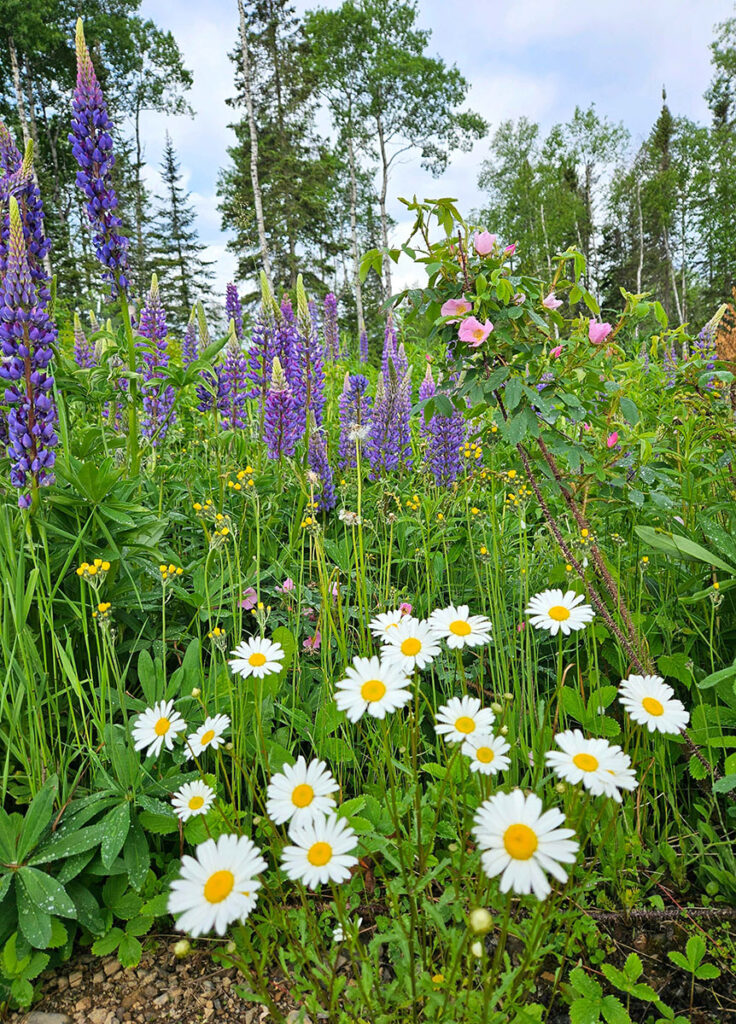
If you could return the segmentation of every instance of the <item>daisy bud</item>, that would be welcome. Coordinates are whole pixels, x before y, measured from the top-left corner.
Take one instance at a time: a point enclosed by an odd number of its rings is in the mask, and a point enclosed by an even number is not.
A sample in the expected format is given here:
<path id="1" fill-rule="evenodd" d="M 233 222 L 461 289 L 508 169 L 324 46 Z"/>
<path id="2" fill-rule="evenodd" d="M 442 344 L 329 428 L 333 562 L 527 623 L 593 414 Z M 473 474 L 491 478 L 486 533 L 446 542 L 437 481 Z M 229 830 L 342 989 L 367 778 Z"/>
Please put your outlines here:
<path id="1" fill-rule="evenodd" d="M 231 941 L 226 944 L 226 951 L 228 954 L 232 954 L 236 952 L 237 948 L 235 942 Z"/>
<path id="2" fill-rule="evenodd" d="M 504 725 L 505 726 L 502 726 L 500 730 L 501 734 L 505 736 L 506 735 L 508 734 L 508 726 Z"/>
<path id="3" fill-rule="evenodd" d="M 174 947 L 174 953 L 177 958 L 182 959 L 188 955 L 191 951 L 191 943 L 186 939 L 182 939 L 177 941 Z"/>
<path id="4" fill-rule="evenodd" d="M 507 691 L 504 695 L 504 699 L 507 701 L 513 701 L 514 697 L 513 693 Z"/>
<path id="5" fill-rule="evenodd" d="M 503 706 L 496 702 L 491 703 L 491 708 L 495 714 L 501 714 L 503 711 Z"/>
<path id="6" fill-rule="evenodd" d="M 482 943 L 479 941 L 477 941 L 472 944 L 470 948 L 472 955 L 479 959 L 482 958 L 484 952 Z"/>
<path id="7" fill-rule="evenodd" d="M 469 922 L 471 930 L 477 934 L 485 934 L 490 931 L 492 924 L 492 917 L 489 911 L 484 908 L 476 908 L 469 914 Z"/>
<path id="8" fill-rule="evenodd" d="M 191 693 L 191 697 L 197 699 L 195 698 L 199 698 L 201 694 L 201 690 L 196 687 L 192 689 Z"/>
<path id="9" fill-rule="evenodd" d="M 556 784 L 555 789 L 559 794 L 563 794 L 566 790 L 566 787 L 564 783 L 561 782 Z"/>

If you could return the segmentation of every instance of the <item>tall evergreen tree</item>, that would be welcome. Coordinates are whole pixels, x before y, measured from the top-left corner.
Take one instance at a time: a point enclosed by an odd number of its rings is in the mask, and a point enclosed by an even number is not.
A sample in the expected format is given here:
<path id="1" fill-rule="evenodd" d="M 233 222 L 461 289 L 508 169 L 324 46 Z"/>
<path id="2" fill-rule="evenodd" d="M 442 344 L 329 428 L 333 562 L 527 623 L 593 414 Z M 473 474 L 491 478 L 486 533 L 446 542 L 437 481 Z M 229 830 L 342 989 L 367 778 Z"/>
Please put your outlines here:
<path id="1" fill-rule="evenodd" d="M 164 191 L 158 198 L 158 206 L 151 235 L 153 244 L 153 258 L 166 300 L 169 325 L 177 331 L 184 331 L 193 305 L 196 300 L 207 301 L 211 296 L 212 263 L 203 257 L 205 246 L 200 242 L 196 222 L 196 214 L 189 195 L 182 183 L 182 175 L 172 140 L 167 131 L 161 169 Z"/>

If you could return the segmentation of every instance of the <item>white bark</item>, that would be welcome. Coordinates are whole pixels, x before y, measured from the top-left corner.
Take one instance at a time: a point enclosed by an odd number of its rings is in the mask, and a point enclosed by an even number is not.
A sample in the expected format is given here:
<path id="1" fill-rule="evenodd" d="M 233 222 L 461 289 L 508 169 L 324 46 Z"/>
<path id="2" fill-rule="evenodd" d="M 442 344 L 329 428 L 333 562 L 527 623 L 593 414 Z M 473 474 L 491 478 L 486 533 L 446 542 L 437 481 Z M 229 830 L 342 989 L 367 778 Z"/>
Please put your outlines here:
<path id="1" fill-rule="evenodd" d="M 352 137 L 348 129 L 347 138 L 347 144 L 351 185 L 350 192 L 350 220 L 353 263 L 353 273 L 359 334 L 365 330 L 365 324 L 362 297 L 362 287 L 360 279 L 359 255 L 357 229 L 357 190 L 354 149 Z"/>
<path id="2" fill-rule="evenodd" d="M 253 193 L 259 243 L 263 268 L 270 288 L 273 289 L 272 274 L 263 211 L 262 194 L 259 182 L 258 169 L 258 141 L 250 79 L 250 66 L 243 0 L 238 0 L 241 48 L 246 106 L 248 119 L 250 142 L 250 171 Z"/>
<path id="3" fill-rule="evenodd" d="M 379 198 L 381 220 L 382 242 L 384 250 L 388 249 L 388 221 L 386 203 L 388 180 L 388 162 L 382 123 L 380 117 L 376 119 L 382 170 L 382 180 Z M 386 250 L 383 259 L 384 281 L 384 298 L 389 299 L 392 293 L 390 258 Z"/>

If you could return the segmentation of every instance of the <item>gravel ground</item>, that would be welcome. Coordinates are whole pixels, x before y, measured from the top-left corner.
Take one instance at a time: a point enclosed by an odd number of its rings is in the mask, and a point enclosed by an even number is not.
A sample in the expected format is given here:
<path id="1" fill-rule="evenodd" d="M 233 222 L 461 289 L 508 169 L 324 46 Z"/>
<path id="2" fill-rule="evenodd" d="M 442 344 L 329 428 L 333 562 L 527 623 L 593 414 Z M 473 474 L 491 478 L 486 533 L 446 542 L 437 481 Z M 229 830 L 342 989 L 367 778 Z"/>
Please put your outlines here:
<path id="1" fill-rule="evenodd" d="M 220 968 L 206 952 L 194 952 L 181 961 L 173 955 L 173 942 L 161 941 L 157 950 L 145 953 L 138 968 L 124 970 L 116 957 L 100 958 L 85 954 L 77 955 L 67 964 L 55 968 L 42 978 L 42 997 L 30 1012 L 10 1014 L 8 1024 L 142 1024 L 175 1021 L 179 1024 L 203 1024 L 209 1020 L 220 1024 L 267 1024 L 271 1019 L 266 1009 L 259 1004 L 248 1003 L 235 994 L 237 970 Z M 288 986 L 274 979 L 273 996 L 286 1014 L 290 1012 Z M 294 1012 L 293 1019 L 298 1021 L 298 1013 Z"/>

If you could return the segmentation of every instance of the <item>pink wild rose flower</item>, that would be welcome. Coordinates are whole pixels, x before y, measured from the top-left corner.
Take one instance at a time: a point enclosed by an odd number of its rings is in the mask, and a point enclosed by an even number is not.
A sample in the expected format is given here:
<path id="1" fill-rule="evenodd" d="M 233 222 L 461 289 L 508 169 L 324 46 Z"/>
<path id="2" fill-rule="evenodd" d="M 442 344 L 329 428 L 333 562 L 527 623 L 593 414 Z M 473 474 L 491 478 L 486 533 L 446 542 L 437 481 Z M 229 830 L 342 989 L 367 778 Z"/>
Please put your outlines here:
<path id="1" fill-rule="evenodd" d="M 470 347 L 476 348 L 483 344 L 494 328 L 492 323 L 487 319 L 483 325 L 476 317 L 472 316 L 463 320 L 459 329 L 458 336 L 459 340 L 468 343 Z"/>
<path id="2" fill-rule="evenodd" d="M 553 291 L 552 291 L 542 300 L 542 306 L 549 310 L 556 310 L 563 304 L 561 300 L 557 299 Z"/>
<path id="3" fill-rule="evenodd" d="M 477 234 L 474 239 L 474 247 L 477 254 L 482 257 L 488 256 L 493 250 L 496 244 L 496 235 L 490 233 L 486 230 Z"/>
<path id="4" fill-rule="evenodd" d="M 589 340 L 596 345 L 601 344 L 608 336 L 612 330 L 612 325 L 609 323 L 599 323 L 593 319 L 589 320 Z"/>
<path id="5" fill-rule="evenodd" d="M 461 299 L 450 299 L 444 302 L 441 308 L 440 313 L 442 317 L 448 316 L 463 315 L 470 312 L 472 308 L 472 304 L 467 300 L 463 298 Z M 459 320 L 453 320 L 448 323 L 457 323 Z"/>
<path id="6" fill-rule="evenodd" d="M 402 615 L 411 615 L 412 610 L 412 606 L 409 602 L 404 602 L 400 604 L 399 609 Z"/>
<path id="7" fill-rule="evenodd" d="M 250 587 L 244 591 L 244 598 L 240 603 L 240 607 L 247 611 L 253 610 L 258 602 L 257 594 L 254 588 Z"/>
<path id="8" fill-rule="evenodd" d="M 284 580 L 282 585 L 276 588 L 277 592 L 285 594 L 294 590 L 295 588 L 295 584 L 293 580 L 289 577 Z"/>

